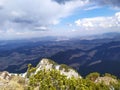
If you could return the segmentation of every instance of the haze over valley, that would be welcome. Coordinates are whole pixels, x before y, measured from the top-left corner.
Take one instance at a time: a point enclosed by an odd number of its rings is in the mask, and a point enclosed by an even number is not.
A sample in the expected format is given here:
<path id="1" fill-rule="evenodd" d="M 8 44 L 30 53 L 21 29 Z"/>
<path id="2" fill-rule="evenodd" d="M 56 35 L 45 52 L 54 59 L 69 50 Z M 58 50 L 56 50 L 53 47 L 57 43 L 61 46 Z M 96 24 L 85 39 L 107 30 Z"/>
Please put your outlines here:
<path id="1" fill-rule="evenodd" d="M 60 64 L 64 63 L 65 64 L 70 66 L 77 70 L 80 74 L 84 76 L 91 72 L 107 73 L 106 72 L 116 75 L 116 76 L 120 77 L 118 70 L 120 62 L 119 60 L 120 56 L 120 33 L 108 33 L 96 36 L 94 36 L 84 37 L 84 39 L 80 38 L 70 38 L 64 39 L 66 38 L 65 36 L 63 40 L 63 37 L 44 37 L 44 39 L 39 38 L 35 39 L 37 38 L 22 40 L 15 40 L 1 41 L 0 54 L 0 70 L 3 71 L 5 70 L 10 72 L 13 73 L 24 73 L 27 69 L 27 65 L 30 63 L 34 65 L 35 67 L 42 58 L 47 58 L 51 59 Z M 59 39 L 62 38 L 61 40 Z"/>

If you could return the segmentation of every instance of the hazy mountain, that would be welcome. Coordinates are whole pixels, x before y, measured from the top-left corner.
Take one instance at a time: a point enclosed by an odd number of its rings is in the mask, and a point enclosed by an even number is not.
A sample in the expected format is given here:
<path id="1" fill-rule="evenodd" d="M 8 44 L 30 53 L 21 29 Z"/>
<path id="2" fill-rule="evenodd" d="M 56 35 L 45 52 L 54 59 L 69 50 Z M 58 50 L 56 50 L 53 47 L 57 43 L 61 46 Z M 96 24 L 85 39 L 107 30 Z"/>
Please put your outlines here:
<path id="1" fill-rule="evenodd" d="M 120 77 L 119 75 L 118 68 L 120 68 L 120 58 L 119 60 L 120 56 L 120 41 L 116 41 L 118 42 L 112 42 L 101 45 L 89 50 L 83 50 L 77 49 L 71 50 L 67 50 L 63 52 L 60 52 L 52 56 L 51 59 L 52 59 L 59 63 L 64 63 L 75 68 L 76 69 L 83 75 L 85 75 L 91 72 L 98 72 L 103 73 L 107 72 L 118 76 Z"/>
<path id="2" fill-rule="evenodd" d="M 93 35 L 94 39 L 88 40 L 84 38 L 71 38 L 57 37 L 47 37 L 42 40 L 42 38 L 37 38 L 22 40 L 16 40 L 0 41 L 0 70 L 2 71 L 6 70 L 10 72 L 19 72 L 17 73 L 25 72 L 27 69 L 27 64 L 32 62 L 33 66 L 36 66 L 40 59 L 47 57 L 52 59 L 56 61 L 58 63 L 64 63 L 75 68 L 77 70 L 83 75 L 85 75 L 90 72 L 88 71 L 94 70 L 92 71 L 98 71 L 102 73 L 103 69 L 99 67 L 103 67 L 104 65 L 105 64 L 104 70 L 106 70 L 103 72 L 107 72 L 107 71 L 114 74 L 117 75 L 117 66 L 120 67 L 115 64 L 119 64 L 119 55 L 120 57 L 119 51 L 120 39 L 118 38 L 120 35 L 119 33 L 106 33 L 108 34 L 97 35 L 99 36 L 94 36 Z M 111 72 L 107 69 L 108 66 L 108 69 L 111 65 L 112 67 L 112 62 L 114 68 L 111 69 Z M 104 63 L 108 63 L 108 65 L 107 65 Z M 105 36 L 103 39 L 102 36 Z M 95 70 L 94 69 L 94 67 L 96 67 Z M 91 70 L 90 68 L 91 66 Z"/>

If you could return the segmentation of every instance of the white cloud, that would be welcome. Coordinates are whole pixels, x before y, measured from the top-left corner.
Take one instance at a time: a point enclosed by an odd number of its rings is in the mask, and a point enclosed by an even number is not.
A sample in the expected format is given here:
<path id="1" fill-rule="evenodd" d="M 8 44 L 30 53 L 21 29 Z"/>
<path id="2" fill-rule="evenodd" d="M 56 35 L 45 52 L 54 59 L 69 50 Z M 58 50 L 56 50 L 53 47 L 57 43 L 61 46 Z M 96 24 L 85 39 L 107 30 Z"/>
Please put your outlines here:
<path id="1" fill-rule="evenodd" d="M 61 4 L 60 4 L 56 2 L 53 0 L 12 0 L 0 0 L 0 34 L 6 37 L 16 37 L 20 36 L 25 37 L 37 36 L 41 35 L 42 36 L 49 35 L 60 34 L 65 32 L 68 33 L 67 31 L 68 29 L 72 29 L 73 32 L 72 33 L 77 31 L 75 26 L 73 25 L 75 24 L 68 24 L 68 27 L 62 28 L 59 25 L 57 28 L 57 24 L 59 24 L 61 20 L 62 20 L 66 17 L 75 13 L 76 13 L 75 10 L 80 9 L 79 12 L 81 9 L 86 10 L 90 10 L 94 9 L 99 8 L 99 6 L 103 6 L 95 3 L 93 2 L 96 0 L 67 0 L 69 1 Z M 81 27 L 81 29 L 95 29 L 100 27 L 104 28 L 119 27 L 120 21 L 120 13 L 115 13 L 117 14 L 111 17 L 102 17 L 90 18 L 80 19 L 75 22 L 77 26 Z M 46 31 L 45 33 L 40 31 Z M 98 3 L 99 0 L 97 0 Z M 104 0 L 102 0 L 103 3 Z M 67 22 L 70 23 L 72 22 Z M 117 4 L 116 2 L 115 4 Z M 98 6 L 96 6 L 97 4 Z M 77 28 L 78 30 L 78 27 Z"/>
<path id="2" fill-rule="evenodd" d="M 34 30 L 43 31 L 47 31 L 49 29 L 45 26 L 38 26 L 40 27 L 35 27 Z"/>
<path id="3" fill-rule="evenodd" d="M 118 22 L 116 23 L 120 24 L 120 12 L 119 12 L 115 14 L 115 16 Z"/>
<path id="4" fill-rule="evenodd" d="M 3 30 L 0 30 L 0 34 L 4 33 L 3 32 Z"/>
<path id="5" fill-rule="evenodd" d="M 111 6 L 115 8 L 120 8 L 120 0 L 88 0 L 92 3 L 95 3 L 101 6 L 105 6 L 108 5 L 106 6 Z"/>
<path id="6" fill-rule="evenodd" d="M 0 29 L 7 33 L 12 33 L 11 36 L 12 37 L 16 36 L 16 31 L 17 32 L 23 32 L 22 31 L 26 32 L 31 33 L 35 31 L 34 29 L 36 28 L 40 34 L 40 29 L 42 30 L 46 30 L 53 25 L 59 24 L 61 20 L 62 19 L 72 14 L 73 14 L 74 10 L 76 10 L 76 9 L 84 6 L 89 3 L 88 0 L 74 0 L 67 2 L 64 4 L 60 4 L 52 0 L 19 0 L 0 0 L 0 6 L 4 7 L 3 8 L 2 11 L 0 8 Z M 14 31 L 15 32 L 8 31 L 12 28 Z M 17 35 L 21 35 L 19 33 Z M 6 35 L 5 35 L 6 37 L 8 36 Z M 46 26 L 48 27 L 43 27 Z"/>
<path id="7" fill-rule="evenodd" d="M 108 17 L 100 17 L 88 18 L 80 19 L 75 21 L 76 26 L 78 26 L 82 28 L 87 30 L 87 29 L 91 30 L 91 29 L 95 30 L 100 29 L 105 29 L 116 28 L 120 27 L 120 12 L 116 13 L 114 16 Z"/>
<path id="8" fill-rule="evenodd" d="M 85 10 L 91 10 L 99 8 L 102 8 L 99 6 L 97 6 L 93 5 L 95 6 L 91 6 L 85 7 L 84 11 Z"/>
<path id="9" fill-rule="evenodd" d="M 13 1 L 8 0 L 2 0 L 1 2 L 0 0 L 1 4 L 3 1 L 5 2 L 4 5 L 5 9 L 3 13 L 0 13 L 1 14 L 0 16 L 8 17 L 8 19 L 13 20 L 16 18 L 19 19 L 26 18 L 32 20 L 33 20 L 38 24 L 58 24 L 61 18 L 63 18 L 71 14 L 72 14 L 72 13 L 76 8 L 81 7 L 88 3 L 88 0 L 83 1 L 79 0 L 67 2 L 66 4 L 58 4 L 57 2 L 50 0 L 33 0 L 35 1 L 29 0 L 11 0 Z M 12 18 L 11 16 L 12 14 Z"/>

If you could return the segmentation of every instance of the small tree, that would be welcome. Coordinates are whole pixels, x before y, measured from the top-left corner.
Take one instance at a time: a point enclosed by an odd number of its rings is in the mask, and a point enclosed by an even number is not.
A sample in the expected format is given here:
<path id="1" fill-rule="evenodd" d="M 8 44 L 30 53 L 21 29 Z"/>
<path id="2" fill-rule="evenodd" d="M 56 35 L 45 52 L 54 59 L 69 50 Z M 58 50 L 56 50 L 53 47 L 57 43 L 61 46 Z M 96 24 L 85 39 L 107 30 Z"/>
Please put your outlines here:
<path id="1" fill-rule="evenodd" d="M 99 76 L 100 78 L 100 74 L 97 72 L 92 72 L 94 73 L 90 73 L 90 74 L 86 76 L 86 79 L 88 79 L 92 81 L 95 81 Z"/>

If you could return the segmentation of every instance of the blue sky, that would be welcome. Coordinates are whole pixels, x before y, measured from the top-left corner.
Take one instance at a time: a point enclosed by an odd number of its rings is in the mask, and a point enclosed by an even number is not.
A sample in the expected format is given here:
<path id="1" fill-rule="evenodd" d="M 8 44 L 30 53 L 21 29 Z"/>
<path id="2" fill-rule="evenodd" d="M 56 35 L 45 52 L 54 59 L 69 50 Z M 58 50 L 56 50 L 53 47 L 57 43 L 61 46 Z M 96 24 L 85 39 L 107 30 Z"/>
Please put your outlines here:
<path id="1" fill-rule="evenodd" d="M 0 0 L 0 39 L 8 39 L 27 38 L 37 37 L 52 36 L 66 36 L 70 37 L 77 36 L 81 36 L 88 35 L 105 33 L 110 32 L 119 32 L 120 30 L 120 0 L 33 0 Z"/>

